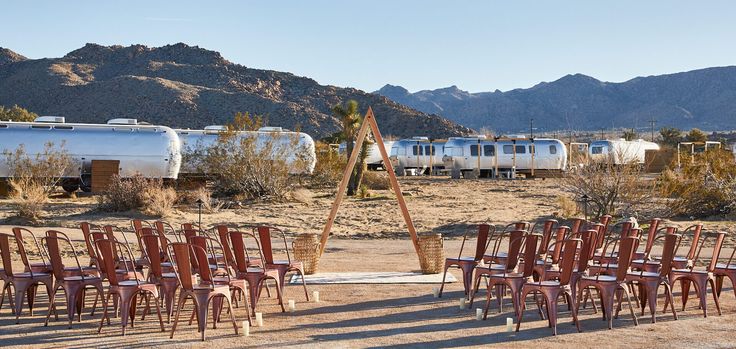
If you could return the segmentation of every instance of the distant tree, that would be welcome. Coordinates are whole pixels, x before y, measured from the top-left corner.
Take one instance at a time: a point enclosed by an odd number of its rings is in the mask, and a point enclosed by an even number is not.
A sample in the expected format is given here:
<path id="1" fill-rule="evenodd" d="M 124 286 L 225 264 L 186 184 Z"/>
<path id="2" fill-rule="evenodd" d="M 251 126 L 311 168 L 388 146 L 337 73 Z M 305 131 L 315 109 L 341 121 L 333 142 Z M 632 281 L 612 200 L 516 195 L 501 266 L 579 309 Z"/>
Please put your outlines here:
<path id="1" fill-rule="evenodd" d="M 685 137 L 687 141 L 694 142 L 706 142 L 708 137 L 706 133 L 696 128 L 692 128 L 687 134 L 686 137 Z"/>
<path id="2" fill-rule="evenodd" d="M 0 120 L 5 120 L 21 122 L 30 122 L 35 120 L 38 116 L 37 114 L 29 111 L 16 105 L 12 106 L 14 107 L 8 108 L 3 107 L 5 106 L 0 106 Z"/>
<path id="3" fill-rule="evenodd" d="M 625 140 L 629 141 L 634 140 L 637 136 L 637 134 L 634 129 L 630 129 L 632 130 L 628 130 L 624 131 L 623 135 L 622 135 Z"/>
<path id="4" fill-rule="evenodd" d="M 680 129 L 672 127 L 665 127 L 660 129 L 660 135 L 662 139 L 662 143 L 669 146 L 676 147 L 678 143 L 682 141 L 682 132 Z"/>
<path id="5" fill-rule="evenodd" d="M 355 143 L 362 121 L 362 117 L 359 112 L 358 107 L 358 102 L 354 100 L 350 100 L 344 105 L 337 105 L 332 108 L 334 115 L 340 118 L 342 127 L 342 138 L 346 143 L 346 153 L 348 157 L 352 154 Z M 356 194 L 362 180 L 368 149 L 368 143 L 366 139 L 363 143 L 355 166 L 349 180 L 347 190 L 347 195 L 352 196 Z"/>

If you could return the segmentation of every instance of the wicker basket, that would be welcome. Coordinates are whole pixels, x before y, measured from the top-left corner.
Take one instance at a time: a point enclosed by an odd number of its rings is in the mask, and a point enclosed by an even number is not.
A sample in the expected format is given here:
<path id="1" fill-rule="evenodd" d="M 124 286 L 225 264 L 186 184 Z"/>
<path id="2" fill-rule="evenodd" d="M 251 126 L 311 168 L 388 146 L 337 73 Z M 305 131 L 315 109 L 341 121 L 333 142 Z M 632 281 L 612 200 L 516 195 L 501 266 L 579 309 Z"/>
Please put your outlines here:
<path id="1" fill-rule="evenodd" d="M 292 242 L 292 246 L 294 253 L 295 259 L 303 263 L 305 274 L 314 274 L 317 270 L 320 254 L 320 243 L 317 234 L 306 233 L 304 234 L 299 234 L 296 239 Z"/>
<path id="2" fill-rule="evenodd" d="M 420 266 L 423 273 L 428 274 L 435 274 L 443 271 L 445 261 L 442 235 L 438 233 L 433 233 L 431 234 L 423 234 L 418 237 L 418 242 L 421 252 L 419 257 L 420 261 Z"/>

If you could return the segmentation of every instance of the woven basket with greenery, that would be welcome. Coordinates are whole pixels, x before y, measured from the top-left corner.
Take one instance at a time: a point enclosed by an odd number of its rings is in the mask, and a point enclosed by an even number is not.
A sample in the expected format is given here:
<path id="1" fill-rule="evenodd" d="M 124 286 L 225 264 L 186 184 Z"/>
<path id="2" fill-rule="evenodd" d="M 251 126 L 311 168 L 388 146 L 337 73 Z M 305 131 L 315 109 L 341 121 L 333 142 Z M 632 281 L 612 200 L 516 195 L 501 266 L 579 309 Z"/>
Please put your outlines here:
<path id="1" fill-rule="evenodd" d="M 418 237 L 418 242 L 420 249 L 420 266 L 423 273 L 428 274 L 434 274 L 442 272 L 443 270 L 445 260 L 442 235 L 438 233 L 433 233 L 429 234 L 423 234 Z"/>
<path id="2" fill-rule="evenodd" d="M 317 234 L 306 233 L 304 234 L 299 234 L 296 239 L 292 242 L 292 246 L 296 260 L 301 261 L 304 266 L 304 270 L 305 274 L 314 274 L 317 270 L 320 254 L 320 242 Z"/>

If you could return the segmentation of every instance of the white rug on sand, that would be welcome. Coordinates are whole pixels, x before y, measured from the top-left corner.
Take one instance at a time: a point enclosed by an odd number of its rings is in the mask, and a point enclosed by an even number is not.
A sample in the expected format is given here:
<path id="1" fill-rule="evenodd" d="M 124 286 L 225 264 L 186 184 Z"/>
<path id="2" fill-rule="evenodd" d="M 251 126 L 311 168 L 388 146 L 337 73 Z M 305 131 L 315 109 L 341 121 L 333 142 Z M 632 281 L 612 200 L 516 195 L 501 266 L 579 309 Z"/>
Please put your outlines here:
<path id="1" fill-rule="evenodd" d="M 319 273 L 311 275 L 306 275 L 305 279 L 307 284 L 439 284 L 442 280 L 442 274 L 426 274 L 409 272 L 336 272 L 334 273 Z M 288 284 L 301 284 L 301 277 L 296 274 L 292 274 Z M 446 278 L 446 282 L 456 282 L 457 280 L 452 274 L 448 273 Z"/>

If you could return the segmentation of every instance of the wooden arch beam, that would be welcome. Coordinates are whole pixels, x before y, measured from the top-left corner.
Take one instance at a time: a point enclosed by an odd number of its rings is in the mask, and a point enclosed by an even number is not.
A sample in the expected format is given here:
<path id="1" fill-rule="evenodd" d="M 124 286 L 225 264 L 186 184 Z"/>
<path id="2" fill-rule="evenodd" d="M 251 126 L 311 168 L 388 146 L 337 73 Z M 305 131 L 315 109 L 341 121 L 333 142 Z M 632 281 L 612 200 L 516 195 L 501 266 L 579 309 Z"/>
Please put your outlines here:
<path id="1" fill-rule="evenodd" d="M 340 205 L 344 198 L 350 176 L 356 164 L 359 153 L 369 129 L 372 131 L 382 157 L 385 169 L 388 173 L 390 183 L 393 191 L 396 196 L 401 212 L 407 226 L 408 231 L 418 257 L 421 255 L 416 231 L 405 202 L 403 195 L 387 152 L 380 132 L 371 107 L 369 107 L 359 130 L 355 145 L 349 159 L 338 188 L 336 198 L 333 204 L 321 237 L 320 256 L 323 254 L 335 218 Z"/>

